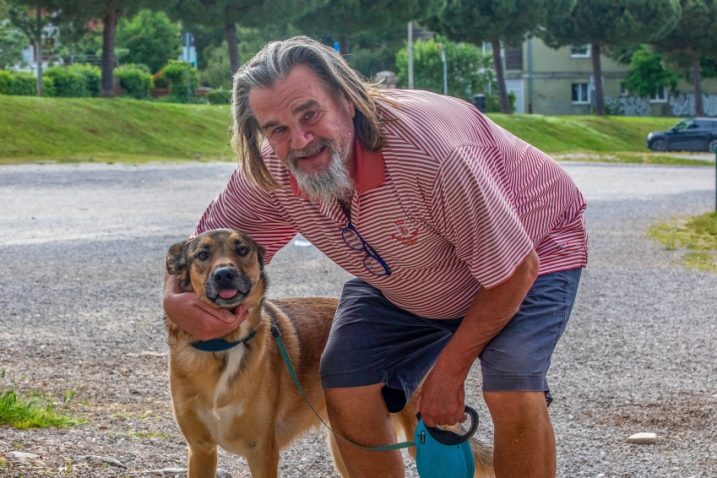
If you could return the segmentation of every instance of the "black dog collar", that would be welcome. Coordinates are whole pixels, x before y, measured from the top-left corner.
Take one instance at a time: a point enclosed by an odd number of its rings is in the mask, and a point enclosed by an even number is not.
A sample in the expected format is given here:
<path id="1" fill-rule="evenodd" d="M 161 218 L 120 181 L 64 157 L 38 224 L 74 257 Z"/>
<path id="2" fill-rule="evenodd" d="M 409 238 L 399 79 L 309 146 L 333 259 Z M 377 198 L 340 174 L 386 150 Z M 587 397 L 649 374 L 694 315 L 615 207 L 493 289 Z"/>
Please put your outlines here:
<path id="1" fill-rule="evenodd" d="M 257 334 L 255 329 L 246 336 L 236 341 L 231 342 L 221 338 L 204 341 L 197 341 L 190 344 L 198 350 L 209 352 L 216 352 L 228 350 L 238 345 L 247 343 Z"/>

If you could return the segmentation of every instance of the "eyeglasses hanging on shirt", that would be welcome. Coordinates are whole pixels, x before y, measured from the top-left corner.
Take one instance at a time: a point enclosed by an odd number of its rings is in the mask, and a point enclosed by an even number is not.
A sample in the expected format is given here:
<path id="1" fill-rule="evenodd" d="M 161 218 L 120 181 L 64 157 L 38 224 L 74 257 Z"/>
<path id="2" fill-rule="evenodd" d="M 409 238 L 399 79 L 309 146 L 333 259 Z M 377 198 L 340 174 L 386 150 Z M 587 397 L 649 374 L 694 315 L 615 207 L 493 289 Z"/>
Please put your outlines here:
<path id="1" fill-rule="evenodd" d="M 381 257 L 364 239 L 349 219 L 347 226 L 341 229 L 342 237 L 345 243 L 353 250 L 365 253 L 363 261 L 365 268 L 371 273 L 376 276 L 387 276 L 391 274 L 391 270 L 389 266 Z"/>

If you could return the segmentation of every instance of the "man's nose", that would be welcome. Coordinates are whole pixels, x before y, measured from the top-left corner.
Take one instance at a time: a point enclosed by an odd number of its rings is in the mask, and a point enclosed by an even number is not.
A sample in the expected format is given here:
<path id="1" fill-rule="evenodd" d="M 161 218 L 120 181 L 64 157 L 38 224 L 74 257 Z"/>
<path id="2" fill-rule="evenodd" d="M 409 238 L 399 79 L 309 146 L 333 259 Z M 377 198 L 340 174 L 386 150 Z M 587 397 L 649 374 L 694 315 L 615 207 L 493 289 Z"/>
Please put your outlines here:
<path id="1" fill-rule="evenodd" d="M 314 135 L 307 129 L 302 127 L 298 127 L 293 130 L 291 138 L 291 150 L 299 150 L 303 149 L 314 140 Z"/>

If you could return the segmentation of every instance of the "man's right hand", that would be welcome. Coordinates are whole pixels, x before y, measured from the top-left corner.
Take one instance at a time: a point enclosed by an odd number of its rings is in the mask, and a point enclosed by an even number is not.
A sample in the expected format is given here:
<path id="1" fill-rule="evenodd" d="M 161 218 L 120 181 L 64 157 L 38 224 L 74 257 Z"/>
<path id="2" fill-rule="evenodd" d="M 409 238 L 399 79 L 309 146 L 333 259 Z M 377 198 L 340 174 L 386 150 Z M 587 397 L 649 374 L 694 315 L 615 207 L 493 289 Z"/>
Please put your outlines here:
<path id="1" fill-rule="evenodd" d="M 248 311 L 245 307 L 240 305 L 232 311 L 211 306 L 201 301 L 195 293 L 178 291 L 176 276 L 168 274 L 165 275 L 163 306 L 167 317 L 181 329 L 201 340 L 208 340 L 224 336 L 237 328 L 248 317 Z"/>

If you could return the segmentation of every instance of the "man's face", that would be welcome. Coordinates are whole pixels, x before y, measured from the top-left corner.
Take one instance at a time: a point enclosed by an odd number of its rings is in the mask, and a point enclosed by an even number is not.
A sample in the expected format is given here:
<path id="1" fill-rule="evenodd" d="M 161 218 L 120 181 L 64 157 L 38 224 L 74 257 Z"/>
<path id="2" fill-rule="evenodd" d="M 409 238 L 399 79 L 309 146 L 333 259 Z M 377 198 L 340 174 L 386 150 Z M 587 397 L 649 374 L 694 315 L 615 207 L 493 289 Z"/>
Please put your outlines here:
<path id="1" fill-rule="evenodd" d="M 294 175 L 300 187 L 314 199 L 325 201 L 334 197 L 344 199 L 351 194 L 352 186 L 347 166 L 351 157 L 354 132 L 352 121 L 355 111 L 352 103 L 342 95 L 338 98 L 326 87 L 312 70 L 305 66 L 300 65 L 293 68 L 286 78 L 267 88 L 253 88 L 249 94 L 249 105 L 256 118 L 262 133 L 266 137 L 277 156 Z"/>

